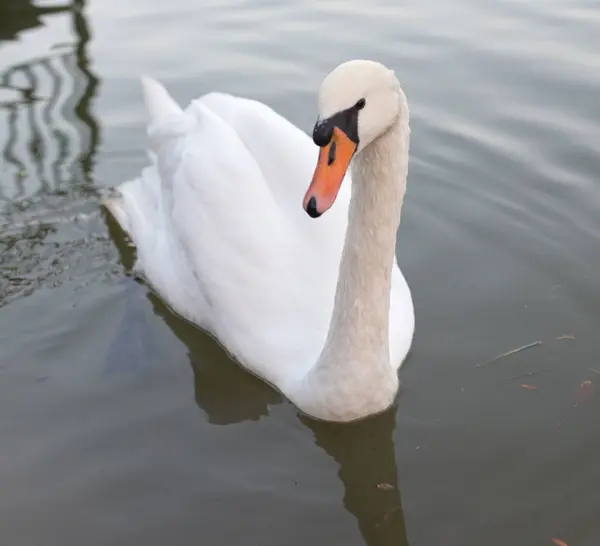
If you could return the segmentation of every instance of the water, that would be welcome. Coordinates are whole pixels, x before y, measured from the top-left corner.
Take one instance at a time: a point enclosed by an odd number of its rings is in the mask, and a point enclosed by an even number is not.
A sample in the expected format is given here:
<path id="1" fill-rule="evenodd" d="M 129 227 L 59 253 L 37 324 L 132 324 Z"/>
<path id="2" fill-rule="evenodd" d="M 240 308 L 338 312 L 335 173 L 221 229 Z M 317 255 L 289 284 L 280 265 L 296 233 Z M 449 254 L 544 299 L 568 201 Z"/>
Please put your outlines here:
<path id="1" fill-rule="evenodd" d="M 19 546 L 79 544 L 334 545 L 551 545 L 554 537 L 574 546 L 599 544 L 600 468 L 598 373 L 600 154 L 600 11 L 593 0 L 475 0 L 391 2 L 260 0 L 256 1 L 118 0 L 29 3 L 25 0 L 0 0 L 0 436 L 0 527 L 4 543 Z M 170 313 L 145 287 L 126 276 L 133 252 L 114 222 L 98 209 L 101 190 L 136 174 L 145 163 L 144 116 L 137 77 L 144 72 L 162 80 L 182 103 L 215 88 L 264 100 L 308 132 L 316 116 L 315 92 L 323 76 L 339 62 L 356 57 L 379 59 L 397 70 L 411 104 L 413 126 L 409 186 L 397 252 L 415 299 L 417 322 L 415 348 L 402 373 L 403 392 L 395 410 L 355 426 L 325 425 L 304 418 L 275 392 L 237 367 L 214 342 Z M 539 341 L 543 343 L 485 365 L 494 356 Z"/>

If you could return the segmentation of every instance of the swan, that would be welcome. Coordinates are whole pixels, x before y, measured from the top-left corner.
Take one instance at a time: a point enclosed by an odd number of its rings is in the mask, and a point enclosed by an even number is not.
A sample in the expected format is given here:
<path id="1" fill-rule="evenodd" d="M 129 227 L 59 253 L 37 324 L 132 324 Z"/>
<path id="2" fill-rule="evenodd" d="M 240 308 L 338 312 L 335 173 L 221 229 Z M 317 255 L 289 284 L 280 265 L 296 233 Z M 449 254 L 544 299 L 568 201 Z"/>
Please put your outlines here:
<path id="1" fill-rule="evenodd" d="M 395 243 L 407 181 L 410 131 L 407 99 L 394 72 L 376 61 L 352 60 L 337 66 L 322 82 L 318 97 L 318 118 L 311 138 L 262 102 L 214 92 L 192 101 L 183 111 L 160 83 L 144 75 L 141 80 L 148 117 L 149 164 L 138 177 L 115 186 L 102 202 L 136 246 L 135 270 L 173 311 L 216 338 L 239 364 L 278 390 L 302 412 L 315 419 L 340 422 L 355 421 L 387 410 L 395 401 L 399 387 L 398 372 L 409 351 L 414 334 L 414 311 L 410 289 L 396 262 Z"/>

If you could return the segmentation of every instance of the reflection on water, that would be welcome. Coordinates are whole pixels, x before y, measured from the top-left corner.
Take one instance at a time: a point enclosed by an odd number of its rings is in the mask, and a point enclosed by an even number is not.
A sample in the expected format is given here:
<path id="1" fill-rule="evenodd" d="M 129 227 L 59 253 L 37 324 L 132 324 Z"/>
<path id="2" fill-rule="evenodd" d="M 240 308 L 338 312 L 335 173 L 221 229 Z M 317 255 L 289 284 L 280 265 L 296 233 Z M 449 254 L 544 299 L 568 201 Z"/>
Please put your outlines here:
<path id="1" fill-rule="evenodd" d="M 344 486 L 344 507 L 356 517 L 362 535 L 368 546 L 409 546 L 401 499 L 400 483 L 398 477 L 393 435 L 396 425 L 395 408 L 375 417 L 375 418 L 345 426 L 316 422 L 306 418 L 301 419 L 313 431 L 317 445 L 323 448 L 339 465 L 339 476 Z"/>
<path id="2" fill-rule="evenodd" d="M 38 27 L 42 25 L 41 18 L 44 15 L 59 13 L 72 10 L 74 5 L 81 2 L 78 0 L 72 2 L 66 1 L 62 5 L 50 6 L 37 6 L 32 4 L 31 0 L 0 0 L 0 41 L 16 40 L 22 31 Z"/>
<path id="3" fill-rule="evenodd" d="M 299 415 L 300 422 L 313 432 L 316 443 L 340 466 L 338 474 L 344 488 L 343 505 L 355 517 L 366 544 L 370 546 L 408 546 L 397 469 L 393 435 L 396 425 L 396 414 L 394 409 L 385 413 L 358 423 L 343 425 L 321 422 Z M 230 361 L 223 360 L 221 347 L 209 337 L 201 334 L 191 325 L 173 315 L 158 298 L 150 296 L 156 313 L 163 318 L 176 335 L 188 348 L 195 379 L 195 398 L 198 405 L 206 414 L 210 423 L 221 425 L 232 424 L 250 420 L 254 421 L 269 415 L 270 407 L 283 402 L 282 397 L 263 382 L 251 376 Z M 136 292 L 133 281 L 129 292 Z M 136 361 L 144 355 L 139 354 L 134 357 Z M 130 317 L 135 320 L 133 311 Z M 142 293 L 138 286 L 138 295 Z"/>
<path id="4" fill-rule="evenodd" d="M 6 164 L 13 167 L 14 183 L 18 190 L 11 192 L 3 182 L 5 195 L 12 192 L 11 197 L 16 200 L 54 191 L 67 191 L 70 184 L 82 185 L 89 180 L 94 157 L 99 141 L 99 127 L 91 112 L 91 103 L 98 85 L 98 79 L 91 71 L 87 51 L 90 35 L 83 11 L 85 0 L 74 0 L 69 6 L 52 8 L 38 8 L 21 2 L 23 12 L 31 17 L 51 13 L 71 17 L 75 44 L 59 44 L 59 51 L 44 52 L 32 59 L 9 67 L 0 74 L 0 88 L 14 92 L 16 96 L 11 100 L 3 101 L 1 105 L 8 119 L 8 135 L 2 151 Z M 23 178 L 31 174 L 39 180 L 41 187 L 26 189 Z M 31 22 L 10 15 L 10 11 L 3 16 L 4 25 Z M 0 4 L 1 15 L 4 4 Z M 18 29 L 12 28 L 14 35 Z"/>
<path id="5" fill-rule="evenodd" d="M 218 343 L 209 336 L 200 332 L 191 324 L 177 317 L 154 295 L 150 296 L 155 313 L 160 316 L 187 348 L 190 361 L 194 374 L 194 388 L 196 404 L 204 411 L 209 422 L 216 425 L 226 425 L 251 420 L 256 421 L 269 414 L 270 406 L 282 403 L 283 399 L 277 392 L 262 381 L 241 370 L 238 365 L 223 357 L 223 350 Z"/>
<path id="6" fill-rule="evenodd" d="M 92 113 L 92 104 L 99 82 L 91 69 L 87 50 L 90 34 L 84 12 L 84 0 L 77 0 L 54 7 L 38 7 L 29 2 L 4 0 L 0 4 L 0 33 L 6 39 L 28 40 L 28 35 L 18 36 L 24 30 L 41 25 L 42 18 L 69 17 L 74 40 L 72 44 L 52 42 L 32 57 L 5 67 L 0 74 L 0 121 L 4 126 L 0 139 L 3 166 L 0 181 L 0 266 L 3 274 L 0 286 L 0 307 L 19 296 L 28 293 L 47 278 L 54 284 L 60 283 L 65 270 L 73 265 L 70 261 L 82 247 L 86 238 L 96 236 L 87 230 L 85 214 L 91 212 L 90 205 L 97 193 L 90 177 L 100 137 L 99 126 Z M 79 233 L 57 253 L 50 242 L 60 236 L 61 225 L 79 221 Z M 8 43 L 0 53 L 0 59 L 10 58 L 17 43 Z M 48 260 L 55 262 L 53 267 L 47 267 Z"/>

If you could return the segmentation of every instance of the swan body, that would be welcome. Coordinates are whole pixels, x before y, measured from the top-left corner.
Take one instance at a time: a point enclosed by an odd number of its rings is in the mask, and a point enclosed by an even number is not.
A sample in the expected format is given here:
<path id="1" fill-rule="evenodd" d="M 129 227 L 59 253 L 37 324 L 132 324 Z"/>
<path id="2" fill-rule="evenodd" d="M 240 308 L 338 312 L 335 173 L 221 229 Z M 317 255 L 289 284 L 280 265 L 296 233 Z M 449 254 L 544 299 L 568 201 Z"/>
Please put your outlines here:
<path id="1" fill-rule="evenodd" d="M 149 117 L 148 135 L 150 163 L 139 176 L 116 187 L 103 202 L 137 247 L 135 269 L 174 311 L 214 336 L 241 365 L 279 390 L 301 410 L 314 418 L 333 421 L 350 421 L 383 411 L 393 403 L 398 389 L 398 371 L 412 344 L 414 315 L 410 290 L 395 260 L 395 242 L 406 181 L 408 157 L 408 105 L 395 75 L 381 64 L 368 61 L 351 61 L 336 68 L 324 81 L 319 96 L 319 118 L 312 142 L 309 136 L 262 103 L 221 93 L 206 94 L 182 110 L 159 83 L 145 76 L 141 81 Z M 359 111 L 350 110 L 360 100 L 366 101 Z"/>

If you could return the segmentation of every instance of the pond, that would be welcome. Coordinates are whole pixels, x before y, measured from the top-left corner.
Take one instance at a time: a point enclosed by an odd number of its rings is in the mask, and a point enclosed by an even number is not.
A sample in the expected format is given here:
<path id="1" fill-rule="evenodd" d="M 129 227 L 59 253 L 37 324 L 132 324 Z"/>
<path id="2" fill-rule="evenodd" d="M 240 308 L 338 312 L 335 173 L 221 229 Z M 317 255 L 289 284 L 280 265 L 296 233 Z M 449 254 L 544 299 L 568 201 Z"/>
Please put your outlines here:
<path id="1" fill-rule="evenodd" d="M 421 0 L 393 1 L 187 0 L 63 0 L 40 2 L 0 0 L 0 527 L 4 543 L 14 546 L 53 545 L 368 545 L 553 546 L 593 546 L 600 542 L 600 400 L 595 390 L 600 381 L 598 322 L 600 315 L 600 7 L 591 0 Z M 213 340 L 172 314 L 148 288 L 129 275 L 134 251 L 114 221 L 98 206 L 103 190 L 136 175 L 146 163 L 145 117 L 138 76 L 148 73 L 163 82 L 181 104 L 214 89 L 262 100 L 308 132 L 316 119 L 316 93 L 321 80 L 339 62 L 366 57 L 393 67 L 410 102 L 412 131 L 408 189 L 397 247 L 398 261 L 413 291 L 417 337 L 401 374 L 402 390 L 396 406 L 380 416 L 351 426 L 311 421 L 273 390 L 238 367 Z"/>

